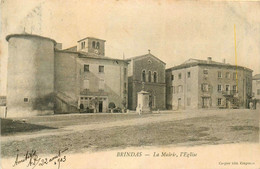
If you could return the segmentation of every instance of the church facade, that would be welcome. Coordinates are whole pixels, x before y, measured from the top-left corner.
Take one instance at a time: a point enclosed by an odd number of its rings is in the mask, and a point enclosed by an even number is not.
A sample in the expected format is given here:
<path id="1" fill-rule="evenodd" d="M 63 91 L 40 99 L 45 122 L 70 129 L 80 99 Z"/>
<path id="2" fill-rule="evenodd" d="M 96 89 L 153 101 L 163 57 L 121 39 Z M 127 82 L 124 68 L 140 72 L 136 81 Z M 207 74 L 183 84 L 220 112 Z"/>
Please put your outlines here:
<path id="1" fill-rule="evenodd" d="M 128 63 L 129 63 L 128 68 L 128 108 L 131 110 L 136 110 L 137 106 L 137 93 L 143 90 L 149 93 L 149 104 L 152 110 L 165 109 L 166 101 L 166 97 L 165 68 L 165 63 L 153 55 L 152 55 L 149 50 L 149 53 L 141 56 L 134 57 L 127 59 Z"/>

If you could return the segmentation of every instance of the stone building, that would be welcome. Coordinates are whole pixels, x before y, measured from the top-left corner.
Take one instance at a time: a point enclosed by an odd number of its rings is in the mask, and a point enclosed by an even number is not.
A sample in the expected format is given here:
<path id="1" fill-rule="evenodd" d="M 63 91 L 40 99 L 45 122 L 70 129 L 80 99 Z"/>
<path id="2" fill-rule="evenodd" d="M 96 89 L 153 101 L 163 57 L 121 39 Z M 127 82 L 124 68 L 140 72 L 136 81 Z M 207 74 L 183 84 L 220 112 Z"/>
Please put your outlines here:
<path id="1" fill-rule="evenodd" d="M 127 59 L 128 63 L 129 63 L 128 68 L 128 108 L 132 110 L 135 110 L 137 106 L 137 93 L 141 91 L 143 87 L 145 89 L 144 90 L 150 93 L 149 100 L 149 102 L 151 109 L 155 110 L 160 109 L 165 109 L 166 101 L 166 97 L 165 70 L 165 63 L 153 55 L 152 55 L 149 50 L 149 53 L 141 56 L 134 57 Z"/>
<path id="2" fill-rule="evenodd" d="M 53 100 L 54 88 L 54 62 L 56 41 L 52 39 L 36 35 L 26 34 L 14 34 L 6 36 L 6 40 L 8 41 L 8 51 L 7 82 L 7 106 L 8 112 L 7 117 L 28 116 L 43 114 L 53 114 L 53 108 L 54 104 Z"/>
<path id="3" fill-rule="evenodd" d="M 75 107 L 83 106 L 84 110 L 88 110 L 90 112 L 108 112 L 108 108 L 109 104 L 114 104 L 122 109 L 127 106 L 127 62 L 123 60 L 110 58 L 105 56 L 105 41 L 97 38 L 89 37 L 78 41 L 77 46 L 64 50 L 56 50 L 55 55 L 55 90 L 57 94 L 56 107 L 56 112 L 67 112 L 74 111 Z"/>
<path id="4" fill-rule="evenodd" d="M 166 70 L 166 78 L 167 94 L 166 98 L 167 102 L 167 108 L 176 110 L 177 109 L 188 109 L 211 108 L 241 108 L 239 107 L 248 108 L 252 95 L 252 70 L 241 66 L 237 66 L 228 64 L 223 61 L 223 63 L 213 61 L 210 57 L 206 60 L 190 59 L 182 64 L 178 66 L 173 67 Z"/>
<path id="5" fill-rule="evenodd" d="M 62 50 L 62 45 L 58 43 L 54 40 L 49 38 L 30 34 L 13 34 L 6 37 L 9 47 L 9 51 L 7 75 L 7 106 L 8 112 L 7 117 L 29 116 L 45 114 L 50 114 L 62 112 L 78 112 L 78 108 L 81 104 L 85 109 L 88 108 L 89 112 L 107 112 L 109 103 L 113 103 L 118 107 L 122 108 L 127 106 L 127 69 L 128 63 L 123 60 L 110 58 L 105 56 L 105 41 L 100 39 L 88 37 L 78 41 L 78 45 L 66 50 Z"/>
<path id="6" fill-rule="evenodd" d="M 255 76 L 254 74 L 252 81 L 253 95 L 253 99 L 255 107 L 255 108 L 260 109 L 260 74 L 256 74 Z"/>

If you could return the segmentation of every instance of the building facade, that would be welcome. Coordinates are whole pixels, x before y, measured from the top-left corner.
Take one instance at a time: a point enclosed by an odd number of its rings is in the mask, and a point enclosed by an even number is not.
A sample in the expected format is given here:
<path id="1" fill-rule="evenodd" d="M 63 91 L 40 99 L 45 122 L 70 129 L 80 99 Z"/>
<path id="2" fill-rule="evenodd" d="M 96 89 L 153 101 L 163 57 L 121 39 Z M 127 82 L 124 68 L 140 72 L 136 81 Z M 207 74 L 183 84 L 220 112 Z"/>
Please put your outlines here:
<path id="1" fill-rule="evenodd" d="M 57 42 L 52 39 L 35 35 L 23 34 L 14 34 L 6 37 L 6 39 L 8 42 L 8 52 L 9 54 L 8 58 L 7 81 L 7 101 L 8 117 L 25 116 L 37 115 L 42 114 L 53 114 L 53 108 L 54 104 L 53 100 L 54 88 L 54 58 L 55 54 L 54 50 Z"/>
<path id="2" fill-rule="evenodd" d="M 210 57 L 206 60 L 191 59 L 178 66 L 173 67 L 166 70 L 166 78 L 167 94 L 166 98 L 167 102 L 167 108 L 175 110 L 178 109 L 189 109 L 212 108 L 241 108 L 239 107 L 248 108 L 250 101 L 252 98 L 252 70 L 244 67 L 231 65 L 229 64 L 212 61 Z"/>
<path id="3" fill-rule="evenodd" d="M 16 34 L 5 37 L 9 44 L 8 72 L 7 89 L 7 99 L 8 117 L 29 116 L 45 114 L 77 112 L 79 107 L 88 112 L 108 112 L 109 103 L 118 107 L 123 108 L 127 107 L 127 88 L 128 82 L 127 73 L 128 63 L 123 60 L 110 58 L 105 56 L 105 41 L 100 39 L 90 37 L 79 40 L 77 46 L 62 51 L 62 45 L 49 38 L 30 34 Z"/>
<path id="4" fill-rule="evenodd" d="M 135 110 L 137 106 L 137 93 L 141 91 L 142 89 L 150 93 L 149 100 L 149 104 L 151 108 L 151 109 L 155 110 L 160 109 L 165 109 L 166 101 L 166 97 L 165 70 L 165 63 L 153 55 L 152 55 L 149 50 L 149 53 L 145 55 L 130 58 L 127 60 L 129 64 L 128 67 L 128 108 L 132 110 Z"/>
<path id="5" fill-rule="evenodd" d="M 260 74 L 255 74 L 257 75 L 254 75 L 252 80 L 253 92 L 253 97 L 255 108 L 260 109 Z"/>
<path id="6" fill-rule="evenodd" d="M 105 56 L 105 40 L 89 37 L 78 41 L 77 47 L 73 47 L 66 50 L 56 50 L 55 61 L 55 90 L 58 95 L 56 102 L 56 112 L 75 112 L 75 107 L 81 107 L 84 111 L 91 112 L 108 112 L 111 104 L 122 109 L 127 107 L 127 68 L 128 64 L 126 61 L 118 59 L 113 59 Z"/>

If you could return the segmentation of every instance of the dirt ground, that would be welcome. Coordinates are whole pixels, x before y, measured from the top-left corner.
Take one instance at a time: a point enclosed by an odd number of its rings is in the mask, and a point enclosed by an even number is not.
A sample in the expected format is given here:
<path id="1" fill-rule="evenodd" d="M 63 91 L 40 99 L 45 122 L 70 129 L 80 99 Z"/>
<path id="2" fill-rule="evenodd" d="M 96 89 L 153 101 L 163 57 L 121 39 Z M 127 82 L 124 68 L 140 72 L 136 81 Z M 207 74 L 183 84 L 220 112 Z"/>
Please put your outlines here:
<path id="1" fill-rule="evenodd" d="M 148 146 L 172 145 L 181 146 L 187 146 L 238 143 L 259 142 L 259 112 L 247 110 L 234 110 L 230 111 L 216 110 L 209 111 L 188 112 L 162 112 L 158 114 L 141 115 L 135 114 L 114 114 L 92 115 L 65 115 L 42 117 L 35 117 L 26 119 L 26 123 L 44 126 L 53 128 L 35 132 L 14 133 L 1 137 L 1 153 L 3 157 L 14 156 L 18 150 L 24 152 L 36 149 L 38 154 L 50 154 L 55 153 L 61 149 L 68 148 L 70 153 L 80 152 L 95 151 L 118 148 Z"/>

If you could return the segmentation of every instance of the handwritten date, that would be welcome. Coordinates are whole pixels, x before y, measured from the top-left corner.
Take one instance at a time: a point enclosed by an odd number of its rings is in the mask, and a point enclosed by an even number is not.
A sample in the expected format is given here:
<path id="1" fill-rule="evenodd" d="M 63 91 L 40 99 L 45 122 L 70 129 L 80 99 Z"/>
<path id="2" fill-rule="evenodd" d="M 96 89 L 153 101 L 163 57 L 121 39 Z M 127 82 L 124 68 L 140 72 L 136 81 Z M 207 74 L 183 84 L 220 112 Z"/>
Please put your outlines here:
<path id="1" fill-rule="evenodd" d="M 68 150 L 68 148 L 64 148 L 66 149 L 61 150 L 54 156 L 50 158 L 46 158 L 40 157 L 38 156 L 36 150 L 28 151 L 21 157 L 20 158 L 19 153 L 17 153 L 15 161 L 13 165 L 13 167 L 14 167 L 22 163 L 27 163 L 27 167 L 32 167 L 32 169 L 33 169 L 37 166 L 43 166 L 51 163 L 58 166 L 58 169 L 60 168 L 60 164 L 65 162 L 66 160 L 66 156 L 61 154 Z"/>

